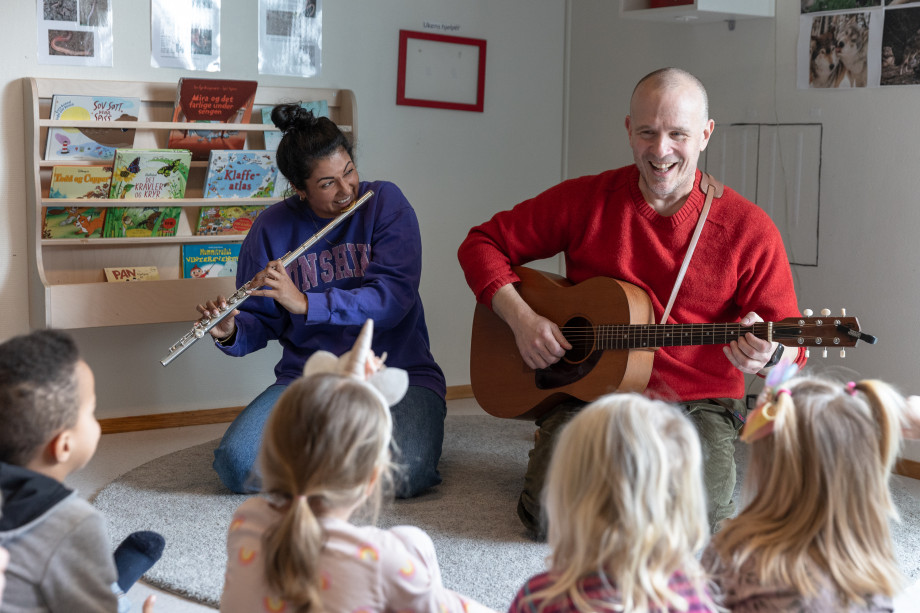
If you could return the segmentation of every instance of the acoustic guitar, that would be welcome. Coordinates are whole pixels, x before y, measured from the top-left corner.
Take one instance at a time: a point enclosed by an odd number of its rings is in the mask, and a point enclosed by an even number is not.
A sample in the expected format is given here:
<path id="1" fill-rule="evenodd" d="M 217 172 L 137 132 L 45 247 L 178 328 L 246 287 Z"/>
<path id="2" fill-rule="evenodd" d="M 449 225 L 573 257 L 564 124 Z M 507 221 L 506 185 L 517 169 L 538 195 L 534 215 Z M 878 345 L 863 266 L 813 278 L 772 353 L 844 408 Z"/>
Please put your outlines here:
<path id="1" fill-rule="evenodd" d="M 595 277 L 574 285 L 563 277 L 521 266 L 513 269 L 521 280 L 518 290 L 523 298 L 536 312 L 557 324 L 573 348 L 558 362 L 547 368 L 534 370 L 523 363 L 512 332 L 506 323 L 485 306 L 477 304 L 473 321 L 470 365 L 472 390 L 477 401 L 485 411 L 496 417 L 534 419 L 568 397 L 588 402 L 610 392 L 642 392 L 648 384 L 656 348 L 660 347 L 726 344 L 749 331 L 760 338 L 793 347 L 853 347 L 860 339 L 874 345 L 877 339 L 861 332 L 856 317 L 790 317 L 778 322 L 759 322 L 749 327 L 734 323 L 656 324 L 650 300 L 642 289 L 629 283 L 605 277 Z"/>

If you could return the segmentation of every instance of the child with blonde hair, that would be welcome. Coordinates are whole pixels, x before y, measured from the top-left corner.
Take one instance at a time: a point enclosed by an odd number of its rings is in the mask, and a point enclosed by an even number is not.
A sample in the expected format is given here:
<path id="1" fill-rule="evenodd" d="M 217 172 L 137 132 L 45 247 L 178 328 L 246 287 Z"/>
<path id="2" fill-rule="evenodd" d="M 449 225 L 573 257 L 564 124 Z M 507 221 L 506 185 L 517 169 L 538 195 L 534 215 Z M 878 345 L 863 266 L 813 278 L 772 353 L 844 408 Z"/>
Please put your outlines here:
<path id="1" fill-rule="evenodd" d="M 705 545 L 709 535 L 698 434 L 690 421 L 673 406 L 634 394 L 603 396 L 580 411 L 564 429 L 553 452 L 543 496 L 550 549 L 550 569 L 529 579 L 518 593 L 508 612 L 560 613 L 606 611 L 714 611 L 704 573 L 696 557 Z"/>
<path id="2" fill-rule="evenodd" d="M 370 350 L 372 326 L 369 320 L 352 350 L 340 358 L 318 351 L 305 365 L 305 376 L 291 384 L 281 397 L 267 421 L 259 457 L 264 496 L 250 498 L 239 507 L 229 528 L 227 543 L 228 560 L 220 610 L 226 612 L 283 611 L 290 612 L 415 611 L 490 611 L 477 603 L 443 587 L 433 543 L 421 529 L 402 525 L 385 531 L 372 526 L 356 526 L 349 521 L 354 512 L 370 498 L 377 513 L 382 481 L 389 480 L 392 421 L 388 407 L 401 399 L 409 385 L 406 371 L 385 368 Z"/>
<path id="3" fill-rule="evenodd" d="M 899 450 L 905 399 L 889 385 L 877 380 L 845 383 L 809 376 L 782 381 L 791 373 L 771 373 L 756 409 L 749 418 L 741 439 L 751 445 L 749 466 L 744 485 L 746 505 L 737 517 L 726 521 L 704 555 L 704 563 L 723 592 L 725 605 L 735 611 L 812 611 L 891 612 L 893 596 L 901 586 L 888 519 L 897 516 L 887 484 Z"/>

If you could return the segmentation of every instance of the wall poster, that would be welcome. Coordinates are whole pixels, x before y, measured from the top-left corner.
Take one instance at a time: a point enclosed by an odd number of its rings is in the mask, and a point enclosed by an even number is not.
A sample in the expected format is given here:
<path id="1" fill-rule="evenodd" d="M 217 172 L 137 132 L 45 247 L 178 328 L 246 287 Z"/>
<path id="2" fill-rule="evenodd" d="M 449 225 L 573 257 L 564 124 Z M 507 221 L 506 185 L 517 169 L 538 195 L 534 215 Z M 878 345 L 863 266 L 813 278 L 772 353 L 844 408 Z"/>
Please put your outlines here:
<path id="1" fill-rule="evenodd" d="M 112 6 L 110 0 L 37 0 L 37 59 L 39 64 L 54 64 L 74 66 L 113 66 Z"/>
<path id="2" fill-rule="evenodd" d="M 151 0 L 151 66 L 162 68 L 177 68 L 212 72 L 220 70 L 220 24 L 221 0 Z"/>
<path id="3" fill-rule="evenodd" d="M 797 88 L 802 89 L 814 88 L 841 89 L 920 84 L 920 0 L 801 0 L 800 28 L 797 53 Z"/>
<path id="4" fill-rule="evenodd" d="M 322 0 L 259 0 L 259 51 L 258 70 L 260 74 L 285 75 L 307 77 L 320 76 L 322 66 Z"/>

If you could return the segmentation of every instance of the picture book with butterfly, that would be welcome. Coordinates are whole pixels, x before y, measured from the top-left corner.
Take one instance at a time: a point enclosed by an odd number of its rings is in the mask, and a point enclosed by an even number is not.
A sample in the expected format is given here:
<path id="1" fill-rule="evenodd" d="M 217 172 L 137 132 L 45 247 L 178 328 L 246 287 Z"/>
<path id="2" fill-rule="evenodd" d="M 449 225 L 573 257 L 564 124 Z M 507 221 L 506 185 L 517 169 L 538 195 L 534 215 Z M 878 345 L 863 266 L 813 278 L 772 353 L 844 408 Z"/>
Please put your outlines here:
<path id="1" fill-rule="evenodd" d="M 103 238 L 138 237 L 158 237 L 175 236 L 178 228 L 178 224 L 182 211 L 181 207 L 161 207 L 157 206 L 139 207 L 120 207 L 110 208 L 106 214 L 103 232 Z"/>
<path id="2" fill-rule="evenodd" d="M 184 198 L 191 159 L 191 155 L 187 150 L 175 149 L 118 149 L 113 164 L 113 172 L 109 197 L 115 199 L 151 199 Z"/>
<path id="3" fill-rule="evenodd" d="M 264 150 L 212 150 L 210 154 L 203 192 L 205 198 L 268 198 L 272 197 L 278 172 L 274 151 Z"/>
<path id="4" fill-rule="evenodd" d="M 96 161 L 111 162 L 117 148 L 133 147 L 135 135 L 135 128 L 63 127 L 50 127 L 47 132 L 45 160 Z M 103 121 L 107 122 L 136 121 L 139 113 L 140 99 L 135 97 L 68 95 L 54 94 L 52 98 L 50 116 L 50 120 L 79 121 Z"/>
<path id="5" fill-rule="evenodd" d="M 308 101 L 300 102 L 300 106 L 313 113 L 314 117 L 329 117 L 328 101 L 324 100 L 317 101 Z M 276 129 L 271 131 L 264 131 L 265 148 L 276 152 L 282 137 L 282 132 Z M 271 114 L 274 107 L 263 107 L 261 110 L 263 124 L 273 125 Z"/>
<path id="6" fill-rule="evenodd" d="M 221 206 L 201 207 L 196 230 L 196 235 L 241 235 L 246 234 L 259 214 L 266 209 L 266 205 L 227 205 Z"/>
<path id="7" fill-rule="evenodd" d="M 179 80 L 173 118 L 173 122 L 208 123 L 249 123 L 258 82 L 253 81 L 218 79 L 190 78 L 186 77 Z M 217 130 L 190 129 L 186 130 L 170 130 L 167 144 L 171 148 L 183 148 L 191 151 L 193 160 L 200 161 L 207 160 L 210 151 L 216 149 L 244 149 L 246 133 L 234 130 L 225 131 Z"/>
<path id="8" fill-rule="evenodd" d="M 241 243 L 217 243 L 213 244 L 197 243 L 183 245 L 181 258 L 182 278 L 236 277 L 237 264 Z"/>

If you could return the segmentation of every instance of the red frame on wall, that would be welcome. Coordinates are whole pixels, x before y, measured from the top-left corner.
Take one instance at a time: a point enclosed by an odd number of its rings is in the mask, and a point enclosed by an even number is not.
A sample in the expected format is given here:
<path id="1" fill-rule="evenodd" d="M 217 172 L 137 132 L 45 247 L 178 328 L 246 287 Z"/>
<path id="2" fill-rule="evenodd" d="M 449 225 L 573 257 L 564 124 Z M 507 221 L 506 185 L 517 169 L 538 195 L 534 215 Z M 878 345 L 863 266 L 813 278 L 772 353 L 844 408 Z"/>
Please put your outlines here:
<path id="1" fill-rule="evenodd" d="M 400 30 L 397 83 L 397 105 L 404 105 L 479 112 L 484 112 L 485 63 L 486 59 L 486 40 L 416 31 Z M 408 97 L 406 93 L 406 82 L 407 48 L 409 39 L 415 39 L 469 46 L 478 48 L 478 75 L 476 87 L 476 102 L 472 103 L 431 100 Z"/>

